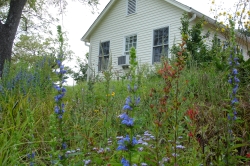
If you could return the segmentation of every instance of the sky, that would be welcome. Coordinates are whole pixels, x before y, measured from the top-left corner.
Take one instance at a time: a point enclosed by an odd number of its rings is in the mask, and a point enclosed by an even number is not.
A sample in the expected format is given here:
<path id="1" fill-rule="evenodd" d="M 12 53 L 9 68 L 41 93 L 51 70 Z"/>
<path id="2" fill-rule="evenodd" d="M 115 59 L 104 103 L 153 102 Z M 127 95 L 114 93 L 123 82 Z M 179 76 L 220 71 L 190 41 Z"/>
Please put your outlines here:
<path id="1" fill-rule="evenodd" d="M 63 19 L 61 22 L 63 30 L 63 31 L 67 31 L 67 36 L 69 40 L 69 45 L 71 46 L 71 50 L 75 53 L 75 57 L 79 57 L 84 58 L 84 56 L 88 51 L 88 47 L 86 47 L 84 43 L 80 40 L 82 36 L 86 33 L 88 29 L 92 24 L 101 12 L 105 7 L 108 4 L 109 0 L 99 0 L 100 5 L 98 5 L 98 11 L 97 9 L 93 15 L 92 11 L 93 11 L 91 7 L 87 6 L 85 6 L 76 1 L 72 2 L 73 1 L 69 1 L 69 3 L 66 9 L 66 13 L 63 17 Z M 180 2 L 199 11 L 204 14 L 208 16 L 213 17 L 210 12 L 211 4 L 212 0 L 177 0 Z M 232 8 L 234 3 L 238 0 L 223 0 L 226 1 L 220 0 L 215 0 L 215 4 L 222 7 L 227 8 L 224 10 L 228 10 L 228 8 Z M 70 61 L 70 66 L 74 66 L 76 65 L 76 61 L 74 59 L 71 63 Z M 72 84 L 73 79 L 72 81 L 71 79 L 68 84 Z"/>

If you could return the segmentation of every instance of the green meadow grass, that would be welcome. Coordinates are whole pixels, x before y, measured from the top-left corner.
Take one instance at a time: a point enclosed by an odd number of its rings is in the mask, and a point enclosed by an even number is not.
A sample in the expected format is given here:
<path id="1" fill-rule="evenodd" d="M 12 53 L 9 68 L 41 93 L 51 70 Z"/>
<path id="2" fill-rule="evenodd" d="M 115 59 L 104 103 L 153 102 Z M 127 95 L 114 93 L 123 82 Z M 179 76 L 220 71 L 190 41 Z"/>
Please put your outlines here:
<path id="1" fill-rule="evenodd" d="M 52 88 L 56 77 L 48 66 L 45 71 L 43 66 L 27 70 L 19 68 L 14 70 L 10 70 L 10 74 L 1 80 L 0 99 L 0 165 L 54 165 L 84 165 L 91 161 L 89 165 L 121 165 L 120 160 L 127 155 L 124 151 L 117 151 L 119 137 L 130 131 L 121 124 L 119 116 L 125 103 L 125 99 L 131 95 L 126 87 L 131 83 L 126 79 L 117 81 L 111 79 L 107 90 L 106 81 L 84 82 L 74 86 L 68 86 L 63 101 L 65 105 L 65 112 L 60 125 L 54 112 L 55 106 L 54 96 L 58 93 Z M 227 129 L 227 112 L 230 108 L 230 86 L 227 81 L 227 71 L 219 71 L 213 66 L 203 68 L 192 66 L 183 70 L 179 79 L 178 94 L 179 107 L 177 115 L 173 110 L 175 91 L 175 83 L 168 95 L 169 99 L 165 107 L 166 112 L 160 116 L 162 126 L 157 128 L 156 121 L 159 114 L 158 110 L 159 100 L 163 95 L 164 82 L 160 75 L 155 71 L 142 75 L 136 92 L 140 99 L 140 103 L 135 109 L 133 114 L 135 125 L 133 131 L 137 139 L 144 141 L 137 145 L 132 153 L 132 163 L 139 165 L 146 163 L 150 165 L 174 165 L 174 145 L 180 147 L 177 151 L 177 161 L 179 166 L 214 165 L 225 165 L 225 155 L 229 150 L 235 165 L 245 165 L 250 159 L 245 157 L 249 152 L 249 121 L 250 108 L 249 103 L 249 84 L 240 86 L 239 101 L 237 106 L 238 118 L 232 126 L 233 134 L 233 143 L 230 147 L 226 142 L 228 133 Z M 62 126 L 63 134 L 67 144 L 66 150 L 61 148 L 59 130 Z M 34 76 L 33 81 L 28 82 L 28 76 L 23 74 L 15 83 L 19 71 Z M 191 120 L 187 110 L 193 110 L 193 118 Z M 173 125 L 175 118 L 178 118 L 178 129 Z M 58 158 L 50 156 L 65 156 L 62 163 Z M 174 141 L 174 132 L 178 132 L 178 140 Z M 152 90 L 156 91 L 153 97 L 149 96 Z M 36 155 L 31 157 L 31 153 Z"/>

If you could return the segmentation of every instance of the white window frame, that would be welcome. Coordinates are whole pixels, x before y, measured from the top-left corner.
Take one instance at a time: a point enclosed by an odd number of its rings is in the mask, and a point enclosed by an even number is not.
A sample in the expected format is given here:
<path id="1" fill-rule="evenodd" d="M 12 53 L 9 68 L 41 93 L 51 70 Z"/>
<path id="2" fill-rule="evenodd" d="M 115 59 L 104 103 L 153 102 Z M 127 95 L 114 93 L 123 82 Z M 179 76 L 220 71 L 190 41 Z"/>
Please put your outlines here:
<path id="1" fill-rule="evenodd" d="M 132 15 L 137 13 L 137 0 L 135 0 L 135 12 L 131 13 L 130 14 L 128 8 L 129 10 L 129 1 L 131 0 L 127 0 L 126 10 L 127 8 L 126 13 L 127 16 Z"/>
<path id="2" fill-rule="evenodd" d="M 167 56 L 168 57 L 169 57 L 169 53 L 170 47 L 169 49 L 170 43 L 169 45 L 170 37 L 170 26 L 163 26 L 165 27 L 161 27 L 153 29 L 152 36 L 152 55 L 151 53 L 152 57 L 152 64 L 160 62 L 161 61 L 154 61 L 154 55 L 155 57 L 154 53 L 154 49 L 155 47 L 166 46 L 168 47 L 168 51 L 166 52 Z M 163 28 L 168 28 L 168 37 L 167 44 L 162 44 L 164 45 L 160 44 L 161 45 L 156 45 L 154 44 L 155 40 L 154 42 L 155 36 L 155 32 L 156 30 L 165 29 Z"/>
<path id="3" fill-rule="evenodd" d="M 134 41 L 133 43 L 132 41 L 132 48 L 134 45 L 134 43 L 137 45 L 135 45 L 135 49 L 137 49 L 138 41 L 138 35 L 137 34 L 133 34 L 131 35 L 125 36 L 124 39 L 124 55 L 129 55 L 129 54 L 131 47 L 128 47 L 128 50 L 126 50 L 127 42 L 127 38 L 134 37 L 136 36 L 136 44 Z"/>

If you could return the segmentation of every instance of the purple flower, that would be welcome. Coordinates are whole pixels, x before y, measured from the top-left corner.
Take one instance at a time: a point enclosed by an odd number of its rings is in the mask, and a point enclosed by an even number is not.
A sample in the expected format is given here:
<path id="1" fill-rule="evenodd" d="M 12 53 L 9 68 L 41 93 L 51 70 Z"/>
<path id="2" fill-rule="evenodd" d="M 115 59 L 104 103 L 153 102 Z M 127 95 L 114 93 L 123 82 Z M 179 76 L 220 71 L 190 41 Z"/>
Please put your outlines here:
<path id="1" fill-rule="evenodd" d="M 57 102 L 63 98 L 64 94 L 63 92 L 62 94 L 58 94 L 58 95 L 54 97 L 55 101 Z"/>
<path id="2" fill-rule="evenodd" d="M 56 114 L 59 114 L 59 110 L 60 110 L 58 106 L 55 106 L 55 110 L 54 108 Z"/>
<path id="3" fill-rule="evenodd" d="M 239 83 L 240 81 L 235 75 L 234 79 L 235 83 Z"/>
<path id="4" fill-rule="evenodd" d="M 134 136 L 132 140 L 132 144 L 133 146 L 137 144 L 138 144 L 138 142 Z"/>
<path id="5" fill-rule="evenodd" d="M 118 116 L 121 120 L 122 119 L 127 118 L 129 116 L 125 113 L 122 114 Z"/>
<path id="6" fill-rule="evenodd" d="M 59 60 L 57 60 L 57 64 L 59 68 L 61 65 L 61 61 Z"/>
<path id="7" fill-rule="evenodd" d="M 67 148 L 67 144 L 64 142 L 62 145 L 62 149 L 66 149 Z"/>
<path id="8" fill-rule="evenodd" d="M 128 105 L 125 104 L 123 107 L 123 110 L 132 110 L 132 108 Z"/>
<path id="9" fill-rule="evenodd" d="M 135 100 L 135 104 L 138 105 L 140 102 L 140 97 L 139 97 Z"/>
<path id="10" fill-rule="evenodd" d="M 131 99 L 132 98 L 128 97 L 127 96 L 125 104 L 128 105 L 131 103 Z"/>
<path id="11" fill-rule="evenodd" d="M 65 93 L 66 92 L 66 88 L 62 87 L 62 92 Z"/>
<path id="12" fill-rule="evenodd" d="M 118 141 L 118 145 L 119 145 L 117 149 L 118 150 L 128 150 L 127 146 L 129 145 L 129 144 L 133 146 L 137 144 L 138 144 L 138 142 L 135 137 L 132 138 L 132 142 L 130 142 L 130 138 L 127 134 L 126 137 L 121 139 L 121 140 Z"/>
<path id="13" fill-rule="evenodd" d="M 131 105 L 130 107 L 131 99 L 132 98 L 128 97 L 126 99 L 125 105 L 123 106 L 123 110 L 132 110 Z"/>
<path id="14" fill-rule="evenodd" d="M 124 158 L 122 158 L 121 163 L 123 166 L 130 166 L 129 161 Z"/>
<path id="15" fill-rule="evenodd" d="M 233 69 L 232 73 L 234 74 L 232 75 L 237 75 L 238 73 L 237 69 Z"/>
<path id="16" fill-rule="evenodd" d="M 133 126 L 133 122 L 134 124 L 133 119 L 134 118 L 128 118 L 130 117 L 123 119 L 121 123 L 126 125 L 129 126 Z"/>
<path id="17" fill-rule="evenodd" d="M 126 113 L 122 113 L 124 114 L 119 115 L 119 118 L 123 121 L 121 123 L 126 125 L 129 126 L 133 126 L 133 118 L 130 118 Z"/>
<path id="18" fill-rule="evenodd" d="M 233 89 L 233 94 L 237 94 L 236 93 L 238 89 L 238 85 L 235 85 Z"/>
<path id="19" fill-rule="evenodd" d="M 34 158 L 35 158 L 35 152 L 31 152 L 33 153 L 27 155 L 27 156 L 29 159 Z"/>
<path id="20" fill-rule="evenodd" d="M 57 85 L 55 83 L 54 88 L 58 91 L 60 91 L 62 89 Z"/>
<path id="21" fill-rule="evenodd" d="M 235 97 L 231 102 L 232 106 L 233 105 L 238 102 L 238 99 Z"/>
<path id="22" fill-rule="evenodd" d="M 237 57 L 235 57 L 234 60 L 236 63 L 238 62 L 239 58 Z"/>
<path id="23" fill-rule="evenodd" d="M 127 150 L 127 144 L 128 144 L 130 139 L 128 135 L 126 137 L 119 140 L 118 143 L 119 146 L 118 146 L 117 150 Z"/>

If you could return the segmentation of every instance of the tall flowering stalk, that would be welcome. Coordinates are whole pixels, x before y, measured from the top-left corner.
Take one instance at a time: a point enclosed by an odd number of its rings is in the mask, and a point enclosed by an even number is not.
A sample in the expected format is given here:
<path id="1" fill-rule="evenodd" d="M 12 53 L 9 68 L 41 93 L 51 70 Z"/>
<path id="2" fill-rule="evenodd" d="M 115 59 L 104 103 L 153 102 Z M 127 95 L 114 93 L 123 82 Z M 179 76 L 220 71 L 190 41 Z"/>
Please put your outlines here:
<path id="1" fill-rule="evenodd" d="M 239 58 L 237 56 L 238 48 L 236 48 L 235 39 L 235 35 L 234 28 L 231 28 L 230 34 L 231 34 L 231 39 L 232 45 L 230 49 L 231 49 L 231 53 L 229 59 L 230 72 L 229 76 L 228 83 L 231 84 L 232 90 L 232 92 L 230 96 L 231 101 L 230 105 L 231 104 L 232 111 L 228 115 L 228 119 L 231 120 L 236 120 L 237 114 L 236 109 L 236 105 L 238 102 L 238 100 L 236 94 L 238 90 L 239 86 L 239 83 L 240 81 L 238 77 L 237 78 L 238 72 L 237 66 L 239 66 L 239 61 L 238 63 Z M 230 23 L 231 27 L 234 27 L 234 25 L 233 21 L 230 21 Z"/>
<path id="2" fill-rule="evenodd" d="M 58 130 L 55 126 L 51 128 L 57 131 L 55 131 L 53 132 L 55 137 L 52 141 L 54 143 L 52 143 L 54 147 L 52 147 L 53 150 L 51 151 L 55 151 L 57 146 L 58 142 L 60 143 L 60 147 L 59 151 L 63 151 L 64 152 L 67 147 L 65 136 L 63 128 L 63 117 L 65 110 L 65 105 L 63 102 L 63 97 L 65 96 L 66 90 L 64 86 L 62 85 L 66 82 L 65 79 L 66 69 L 65 71 L 64 66 L 62 63 L 64 57 L 63 56 L 63 49 L 62 51 L 63 43 L 63 37 L 62 33 L 61 28 L 62 27 L 58 26 L 58 31 L 60 46 L 60 51 L 58 57 L 56 61 L 58 67 L 59 68 L 55 71 L 59 79 L 60 80 L 56 83 L 54 83 L 54 87 L 57 92 L 57 94 L 54 98 L 55 102 L 54 114 L 55 114 L 57 120 L 54 121 L 56 122 L 52 122 L 52 126 L 54 125 L 58 125 Z M 64 162 L 65 160 L 65 158 L 64 154 L 60 153 L 55 153 L 53 154 L 57 154 L 59 158 L 59 163 L 60 161 Z M 52 164 L 56 164 L 55 163 L 53 160 L 54 155 L 52 155 Z M 57 141 L 56 139 L 57 137 Z"/>
<path id="3" fill-rule="evenodd" d="M 236 106 L 238 102 L 237 93 L 239 86 L 240 81 L 238 77 L 237 78 L 238 72 L 237 66 L 239 66 L 239 61 L 238 63 L 239 58 L 237 57 L 238 49 L 236 46 L 235 31 L 234 32 L 235 23 L 231 20 L 229 20 L 230 26 L 231 26 L 230 31 L 230 39 L 231 45 L 229 49 L 230 49 L 230 55 L 228 60 L 229 60 L 230 71 L 229 75 L 228 82 L 231 86 L 230 101 L 231 108 L 228 113 L 227 118 L 228 118 L 227 129 L 227 142 L 226 146 L 225 163 L 228 165 L 235 165 L 233 157 L 230 157 L 232 152 L 229 151 L 230 147 L 233 147 L 235 139 L 234 138 L 233 131 L 232 131 L 235 121 L 237 118 L 237 113 Z"/>
<path id="4" fill-rule="evenodd" d="M 140 97 L 136 96 L 136 92 L 138 87 L 136 84 L 136 68 L 137 64 L 136 57 L 135 49 L 133 46 L 130 51 L 130 74 L 129 78 L 130 82 L 127 87 L 129 94 L 129 95 L 126 99 L 125 103 L 123 107 L 123 112 L 119 117 L 121 120 L 121 124 L 125 125 L 128 130 L 125 131 L 129 131 L 128 132 L 125 137 L 119 140 L 118 142 L 118 146 L 117 150 L 120 150 L 127 151 L 129 155 L 129 159 L 127 160 L 123 157 L 121 161 L 122 165 L 125 166 L 130 166 L 132 163 L 132 152 L 138 142 L 134 136 L 134 130 L 133 132 L 134 124 L 134 120 L 133 115 L 134 117 L 134 111 L 136 111 L 136 108 L 140 102 Z"/>
<path id="5" fill-rule="evenodd" d="M 109 62 L 107 70 L 103 71 L 103 73 L 105 81 L 106 98 L 106 106 L 104 111 L 105 115 L 105 119 L 104 124 L 105 131 L 106 141 L 108 140 L 108 127 L 109 129 L 108 122 L 108 112 L 109 114 L 108 110 L 113 109 L 110 106 L 112 105 L 111 102 L 112 97 L 114 96 L 114 92 L 110 94 L 109 95 L 110 87 L 110 82 L 112 78 L 112 56 L 110 56 Z"/>
<path id="6" fill-rule="evenodd" d="M 183 54 L 185 53 L 185 49 L 184 47 L 186 43 L 185 42 L 183 38 L 181 45 L 180 43 L 180 51 L 178 51 L 174 60 L 174 64 L 172 66 L 166 59 L 163 63 L 163 67 L 158 72 L 162 77 L 164 80 L 165 85 L 163 89 L 163 91 L 164 95 L 159 99 L 159 106 L 158 117 L 155 122 L 157 129 L 162 126 L 162 121 L 160 121 L 161 117 L 166 111 L 170 110 L 174 112 L 174 119 L 175 117 L 174 126 L 174 154 L 171 154 L 173 155 L 175 164 L 177 164 L 177 152 L 178 144 L 177 146 L 178 130 L 178 124 L 179 126 L 178 117 L 178 111 L 180 107 L 181 103 L 179 102 L 178 98 L 180 94 L 179 83 L 179 79 L 181 72 L 184 68 L 184 58 Z M 174 90 L 173 106 L 170 108 L 168 102 L 169 96 L 171 90 Z M 169 117 L 163 117 L 166 119 Z M 167 107 L 169 107 L 169 108 L 168 110 Z M 175 86 L 172 85 L 176 84 L 175 85 Z M 175 87 L 175 89 L 172 88 Z"/>

